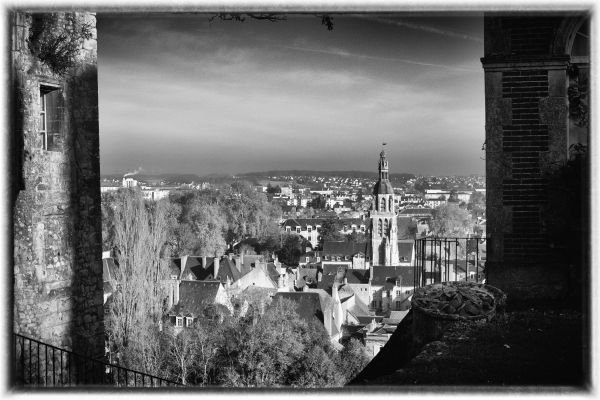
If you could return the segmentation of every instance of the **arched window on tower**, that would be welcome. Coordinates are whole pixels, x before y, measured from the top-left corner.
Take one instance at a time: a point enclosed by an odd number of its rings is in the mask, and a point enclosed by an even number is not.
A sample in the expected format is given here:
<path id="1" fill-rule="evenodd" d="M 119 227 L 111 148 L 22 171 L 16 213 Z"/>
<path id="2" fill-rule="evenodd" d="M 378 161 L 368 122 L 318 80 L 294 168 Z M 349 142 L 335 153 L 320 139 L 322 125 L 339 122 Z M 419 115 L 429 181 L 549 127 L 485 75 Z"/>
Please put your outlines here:
<path id="1" fill-rule="evenodd" d="M 382 234 L 382 229 L 383 229 L 382 225 L 382 221 L 380 218 L 378 221 L 378 233 L 381 238 Z"/>
<path id="2" fill-rule="evenodd" d="M 381 197 L 380 204 L 380 211 L 385 211 L 385 206 L 386 204 L 385 197 Z"/>
<path id="3" fill-rule="evenodd" d="M 390 195 L 389 200 L 389 205 L 388 210 L 391 212 L 393 212 L 394 208 L 392 195 L 391 197 Z"/>
<path id="4" fill-rule="evenodd" d="M 388 222 L 387 217 L 384 222 L 384 227 L 386 236 L 389 235 L 388 224 Z"/>

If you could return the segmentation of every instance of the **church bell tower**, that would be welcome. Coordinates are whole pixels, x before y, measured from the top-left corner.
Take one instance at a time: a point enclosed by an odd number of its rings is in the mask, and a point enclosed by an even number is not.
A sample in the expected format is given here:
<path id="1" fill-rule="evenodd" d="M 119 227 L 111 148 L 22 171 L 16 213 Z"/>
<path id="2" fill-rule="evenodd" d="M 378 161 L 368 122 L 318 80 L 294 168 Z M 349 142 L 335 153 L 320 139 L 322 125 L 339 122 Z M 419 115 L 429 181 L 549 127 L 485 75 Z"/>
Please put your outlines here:
<path id="1" fill-rule="evenodd" d="M 373 201 L 370 214 L 371 224 L 371 255 L 372 265 L 391 266 L 395 266 L 399 264 L 398 244 L 397 233 L 397 220 L 395 210 L 394 193 L 393 188 L 389 180 L 389 167 L 385 151 L 381 151 L 378 168 L 379 172 L 379 178 L 374 187 L 373 194 Z"/>

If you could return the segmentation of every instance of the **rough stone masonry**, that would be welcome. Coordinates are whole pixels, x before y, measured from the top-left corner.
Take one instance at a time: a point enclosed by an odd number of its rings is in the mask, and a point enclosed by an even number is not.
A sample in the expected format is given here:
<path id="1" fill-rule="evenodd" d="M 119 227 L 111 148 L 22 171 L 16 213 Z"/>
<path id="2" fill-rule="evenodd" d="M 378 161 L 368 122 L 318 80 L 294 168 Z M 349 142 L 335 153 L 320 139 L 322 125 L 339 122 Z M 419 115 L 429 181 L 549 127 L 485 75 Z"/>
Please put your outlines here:
<path id="1" fill-rule="evenodd" d="M 97 71 L 97 44 L 95 15 L 90 13 L 33 14 L 14 10 L 10 15 L 11 27 L 11 56 L 12 112 L 10 145 L 11 155 L 11 204 L 13 208 L 14 240 L 14 332 L 94 357 L 104 356 L 103 288 L 101 254 L 101 227 Z M 70 33 L 77 26 L 87 24 L 93 36 L 78 43 L 74 64 L 63 73 L 55 73 L 33 53 L 31 42 L 36 22 L 53 17 L 55 31 Z M 43 96 L 52 92 L 52 97 L 44 104 Z"/>

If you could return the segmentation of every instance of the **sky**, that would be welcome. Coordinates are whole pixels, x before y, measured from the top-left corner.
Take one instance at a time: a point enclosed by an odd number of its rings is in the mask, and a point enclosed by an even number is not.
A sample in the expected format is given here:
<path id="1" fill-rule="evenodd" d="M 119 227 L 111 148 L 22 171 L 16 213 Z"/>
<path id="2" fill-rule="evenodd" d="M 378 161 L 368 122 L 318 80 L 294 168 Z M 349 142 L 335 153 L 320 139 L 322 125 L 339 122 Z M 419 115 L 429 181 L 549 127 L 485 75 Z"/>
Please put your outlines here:
<path id="1" fill-rule="evenodd" d="M 483 54 L 483 19 L 480 14 L 460 15 L 386 14 L 339 15 L 333 17 L 334 29 L 329 32 L 317 15 L 288 15 L 287 20 L 275 22 L 247 19 L 243 22 L 212 20 L 205 14 L 97 14 L 101 173 L 119 174 L 137 170 L 152 174 L 165 173 L 224 174 L 287 169 L 376 171 L 380 151 L 384 141 L 392 173 L 412 173 L 426 175 L 451 175 L 484 174 L 483 145 L 485 134 L 483 70 L 479 61 Z"/>

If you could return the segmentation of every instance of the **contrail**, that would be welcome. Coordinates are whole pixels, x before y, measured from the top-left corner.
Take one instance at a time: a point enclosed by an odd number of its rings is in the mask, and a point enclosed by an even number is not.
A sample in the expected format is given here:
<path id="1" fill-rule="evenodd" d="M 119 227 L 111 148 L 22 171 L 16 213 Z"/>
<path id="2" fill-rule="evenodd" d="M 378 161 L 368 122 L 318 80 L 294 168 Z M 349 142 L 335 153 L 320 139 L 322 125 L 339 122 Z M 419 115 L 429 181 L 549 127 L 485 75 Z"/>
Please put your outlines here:
<path id="1" fill-rule="evenodd" d="M 282 46 L 282 47 L 295 50 L 325 54 L 335 55 L 345 57 L 353 57 L 357 58 L 379 60 L 386 61 L 399 62 L 408 64 L 432 67 L 440 68 L 459 71 L 469 71 L 467 72 L 479 71 L 478 69 L 437 64 L 418 61 L 406 59 L 371 56 L 362 54 L 352 53 L 339 49 L 329 49 L 329 50 L 295 46 Z"/>
<path id="2" fill-rule="evenodd" d="M 483 43 L 483 39 L 479 37 L 474 36 L 461 32 L 438 28 L 426 25 L 410 23 L 410 22 L 401 21 L 384 19 L 385 18 L 375 18 L 363 17 L 366 19 L 372 20 L 392 25 L 400 26 L 418 30 L 427 31 L 425 32 L 435 33 L 447 36 L 459 38 L 473 41 Z"/>

